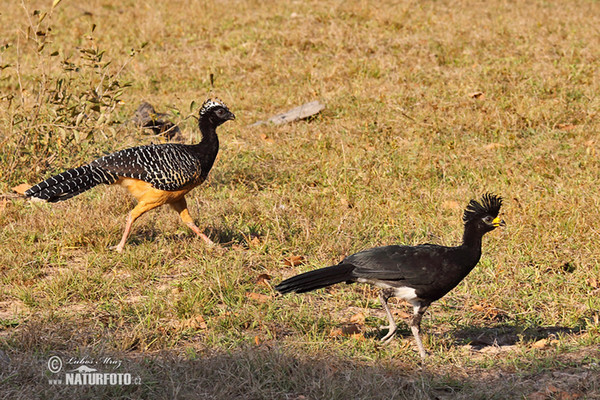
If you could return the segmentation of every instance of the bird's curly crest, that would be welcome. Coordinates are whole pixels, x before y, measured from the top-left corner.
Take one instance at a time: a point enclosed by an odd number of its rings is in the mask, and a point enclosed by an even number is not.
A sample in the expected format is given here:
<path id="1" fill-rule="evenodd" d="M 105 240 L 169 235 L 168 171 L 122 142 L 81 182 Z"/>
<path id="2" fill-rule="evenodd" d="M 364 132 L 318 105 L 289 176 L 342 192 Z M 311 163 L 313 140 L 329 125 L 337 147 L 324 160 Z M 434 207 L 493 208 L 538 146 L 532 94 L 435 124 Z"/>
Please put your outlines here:
<path id="1" fill-rule="evenodd" d="M 481 198 L 480 202 L 473 200 L 470 201 L 464 212 L 463 219 L 465 223 L 472 220 L 482 217 L 486 215 L 490 215 L 494 217 L 494 218 L 498 216 L 502 203 L 502 197 L 491 193 L 486 193 Z"/>
<path id="2" fill-rule="evenodd" d="M 205 115 L 208 111 L 215 107 L 222 107 L 228 110 L 229 110 L 225 103 L 219 99 L 218 98 L 212 99 L 208 98 L 203 104 L 199 112 L 200 116 L 201 116 Z"/>

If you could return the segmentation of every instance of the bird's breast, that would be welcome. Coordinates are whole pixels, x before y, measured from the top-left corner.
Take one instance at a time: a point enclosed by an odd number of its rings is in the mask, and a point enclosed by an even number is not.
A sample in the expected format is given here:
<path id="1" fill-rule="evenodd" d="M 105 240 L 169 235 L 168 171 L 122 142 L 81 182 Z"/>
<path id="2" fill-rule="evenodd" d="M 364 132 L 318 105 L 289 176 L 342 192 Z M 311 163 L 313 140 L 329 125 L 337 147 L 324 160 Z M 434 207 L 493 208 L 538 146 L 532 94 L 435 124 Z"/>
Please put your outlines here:
<path id="1" fill-rule="evenodd" d="M 176 202 L 182 198 L 196 185 L 175 191 L 168 191 L 156 189 L 148 182 L 132 178 L 121 178 L 116 183 L 126 188 L 139 202 L 143 201 L 149 203 L 155 203 L 166 204 Z"/>

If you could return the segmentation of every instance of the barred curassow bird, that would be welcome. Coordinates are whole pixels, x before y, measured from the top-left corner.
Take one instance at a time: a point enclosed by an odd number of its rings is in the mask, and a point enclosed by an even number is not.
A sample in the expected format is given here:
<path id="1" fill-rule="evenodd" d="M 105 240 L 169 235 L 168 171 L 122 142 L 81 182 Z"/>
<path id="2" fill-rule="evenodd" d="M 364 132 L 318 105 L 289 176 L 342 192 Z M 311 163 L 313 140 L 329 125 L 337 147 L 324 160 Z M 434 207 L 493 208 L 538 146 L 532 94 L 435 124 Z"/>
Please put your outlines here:
<path id="1" fill-rule="evenodd" d="M 26 191 L 25 195 L 53 202 L 66 200 L 100 184 L 118 184 L 125 187 L 139 202 L 128 216 L 122 239 L 114 249 L 121 252 L 125 244 L 133 223 L 138 217 L 150 210 L 163 205 L 168 204 L 178 212 L 183 222 L 207 243 L 212 244 L 211 240 L 200 231 L 189 214 L 184 196 L 195 187 L 199 185 L 206 179 L 218 153 L 219 143 L 216 128 L 225 122 L 236 118 L 224 103 L 219 100 L 208 99 L 202 106 L 199 113 L 199 127 L 202 134 L 201 142 L 193 145 L 176 144 L 172 143 L 147 145 L 125 149 L 97 159 L 86 165 L 65 171 L 38 184 Z"/>
<path id="2" fill-rule="evenodd" d="M 368 283 L 381 288 L 379 297 L 390 324 L 379 329 L 388 329 L 388 333 L 380 340 L 388 343 L 398 329 L 387 302 L 390 297 L 402 298 L 413 305 L 414 311 L 410 326 L 418 347 L 420 356 L 425 359 L 425 351 L 419 335 L 422 316 L 432 302 L 441 298 L 461 282 L 477 264 L 481 255 L 482 237 L 486 233 L 506 224 L 498 216 L 502 201 L 501 197 L 491 194 L 484 194 L 480 202 L 471 200 L 463 214 L 464 230 L 462 244 L 456 247 L 449 247 L 431 244 L 423 244 L 415 246 L 405 246 L 393 245 L 373 248 L 348 256 L 337 265 L 311 271 L 286 279 L 274 288 L 283 294 L 291 292 L 302 293 L 340 283 Z"/>

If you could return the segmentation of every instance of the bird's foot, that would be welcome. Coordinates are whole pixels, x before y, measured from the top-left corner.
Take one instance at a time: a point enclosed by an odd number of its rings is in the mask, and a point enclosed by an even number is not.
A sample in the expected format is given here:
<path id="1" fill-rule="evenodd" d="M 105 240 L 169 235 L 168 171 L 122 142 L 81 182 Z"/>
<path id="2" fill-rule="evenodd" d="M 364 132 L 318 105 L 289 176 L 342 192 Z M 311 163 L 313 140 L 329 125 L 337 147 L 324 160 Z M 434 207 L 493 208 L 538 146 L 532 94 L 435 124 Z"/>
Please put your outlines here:
<path id="1" fill-rule="evenodd" d="M 204 234 L 201 233 L 197 235 L 202 239 L 206 246 L 208 251 L 215 252 L 218 254 L 225 254 L 226 250 L 226 248 L 219 243 L 214 242 Z"/>
<path id="2" fill-rule="evenodd" d="M 195 234 L 203 240 L 205 244 L 212 247 L 213 246 L 217 246 L 208 236 L 201 232 L 199 228 L 192 222 L 190 222 L 186 224 Z"/>
<path id="3" fill-rule="evenodd" d="M 200 233 L 198 236 L 205 242 L 205 244 L 212 247 L 213 246 L 217 246 L 215 242 L 214 242 L 204 234 Z"/>
<path id="4" fill-rule="evenodd" d="M 117 245 L 115 246 L 110 246 L 109 249 L 115 251 L 119 253 L 122 253 L 123 249 L 123 246 Z"/>
<path id="5" fill-rule="evenodd" d="M 384 344 L 388 344 L 392 339 L 397 330 L 397 326 L 395 325 L 389 325 L 385 326 L 380 326 L 379 329 L 381 330 L 388 329 L 388 332 L 380 341 L 384 343 Z"/>

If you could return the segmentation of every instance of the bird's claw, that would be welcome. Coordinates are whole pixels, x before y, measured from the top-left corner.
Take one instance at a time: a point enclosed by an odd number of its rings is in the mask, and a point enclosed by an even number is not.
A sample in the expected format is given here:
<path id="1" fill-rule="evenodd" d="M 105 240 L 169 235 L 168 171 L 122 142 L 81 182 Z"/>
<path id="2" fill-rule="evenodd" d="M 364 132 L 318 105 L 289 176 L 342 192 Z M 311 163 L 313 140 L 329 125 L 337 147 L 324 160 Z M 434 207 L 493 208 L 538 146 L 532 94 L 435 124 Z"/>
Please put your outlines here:
<path id="1" fill-rule="evenodd" d="M 387 325 L 389 326 L 380 326 L 379 329 L 381 330 L 388 329 L 388 333 L 382 338 L 381 337 L 380 341 L 387 345 L 392 339 L 397 330 L 397 326 L 393 326 Z"/>

